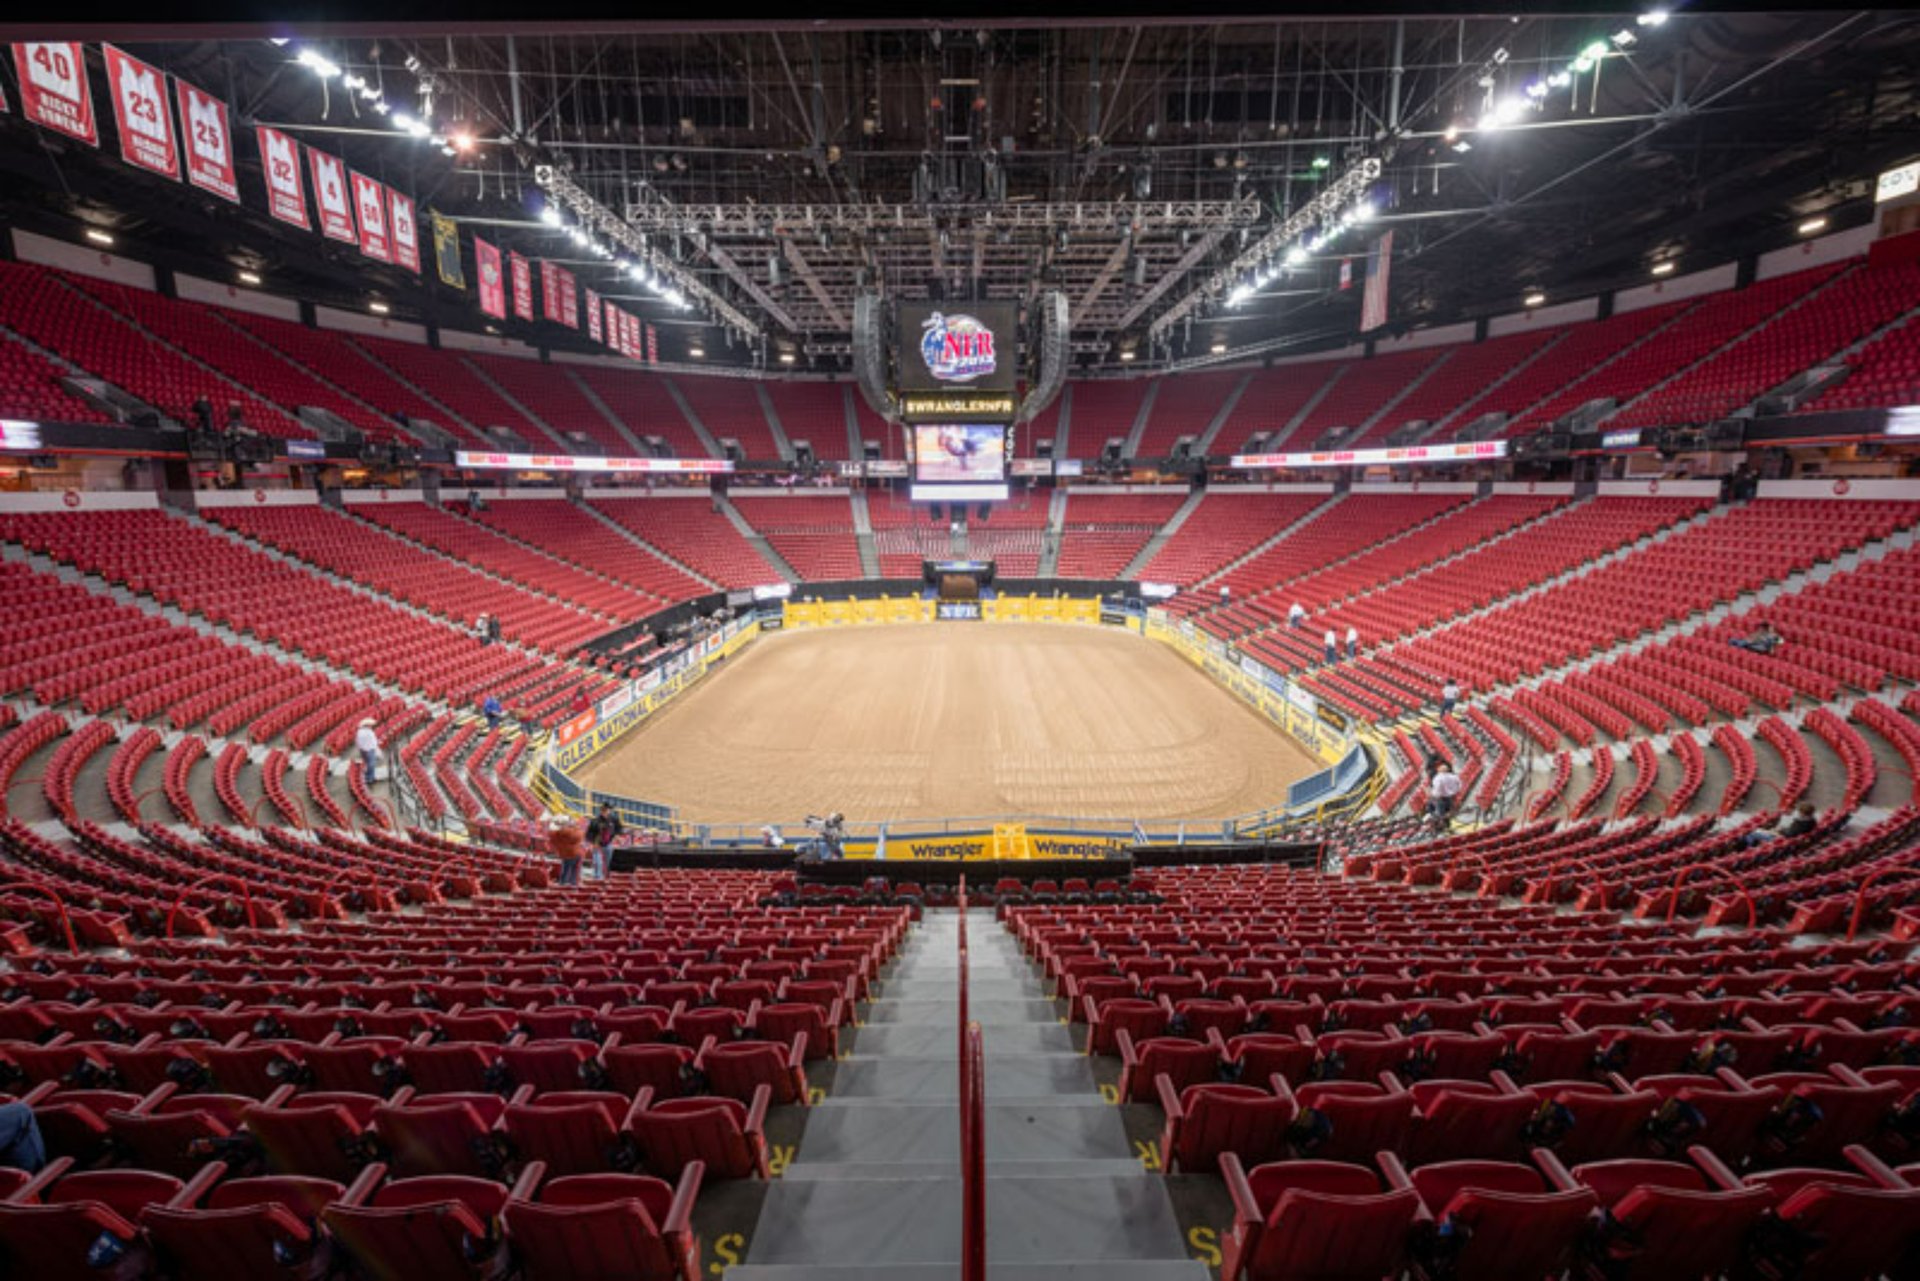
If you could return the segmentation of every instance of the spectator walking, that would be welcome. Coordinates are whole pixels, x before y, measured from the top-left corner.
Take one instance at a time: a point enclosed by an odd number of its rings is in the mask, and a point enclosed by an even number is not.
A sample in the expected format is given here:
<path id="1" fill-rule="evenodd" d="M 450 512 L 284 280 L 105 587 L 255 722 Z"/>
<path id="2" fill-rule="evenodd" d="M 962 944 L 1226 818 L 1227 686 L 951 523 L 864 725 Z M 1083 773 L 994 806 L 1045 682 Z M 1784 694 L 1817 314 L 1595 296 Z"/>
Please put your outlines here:
<path id="1" fill-rule="evenodd" d="M 578 824 L 565 814 L 557 813 L 549 817 L 548 843 L 550 852 L 559 862 L 558 885 L 578 885 L 583 844 L 582 832 Z"/>
<path id="2" fill-rule="evenodd" d="M 1443 716 L 1450 714 L 1458 702 L 1461 695 L 1461 691 L 1456 679 L 1448 676 L 1443 686 L 1439 713 Z"/>
<path id="3" fill-rule="evenodd" d="M 477 617 L 474 627 L 474 634 L 483 646 L 488 645 L 491 639 L 488 615 L 482 614 Z"/>
<path id="4" fill-rule="evenodd" d="M 1350 625 L 1346 633 L 1346 641 L 1347 659 L 1352 660 L 1357 658 L 1358 638 L 1357 628 Z"/>
<path id="5" fill-rule="evenodd" d="M 356 729 L 355 745 L 361 757 L 364 769 L 365 780 L 369 785 L 375 781 L 380 752 L 380 745 L 375 729 L 375 722 L 373 718 L 363 718 Z"/>
<path id="6" fill-rule="evenodd" d="M 486 615 L 486 627 L 488 643 L 494 643 L 501 640 L 501 621 L 497 615 Z"/>
<path id="7" fill-rule="evenodd" d="M 1325 663 L 1332 664 L 1338 662 L 1338 634 L 1330 627 L 1324 634 Z"/>
<path id="8" fill-rule="evenodd" d="M 1306 609 L 1297 601 L 1291 605 L 1288 614 L 1289 627 L 1298 628 L 1302 626 L 1306 617 Z"/>
<path id="9" fill-rule="evenodd" d="M 1449 821 L 1463 788 L 1463 782 L 1451 764 L 1444 764 L 1438 772 L 1433 775 L 1429 788 L 1430 795 L 1429 812 L 1437 824 L 1443 826 Z"/>
<path id="10" fill-rule="evenodd" d="M 489 730 L 497 729 L 504 715 L 504 708 L 495 695 L 489 694 L 483 703 L 481 710 L 487 721 Z"/>
<path id="11" fill-rule="evenodd" d="M 604 881 L 610 868 L 610 854 L 612 845 L 624 832 L 624 826 L 611 804 L 603 802 L 594 818 L 586 828 L 586 839 L 594 854 L 594 878 Z"/>
<path id="12" fill-rule="evenodd" d="M 1231 603 L 1231 590 L 1229 586 L 1223 583 L 1219 589 L 1219 599 L 1221 606 L 1225 607 Z"/>

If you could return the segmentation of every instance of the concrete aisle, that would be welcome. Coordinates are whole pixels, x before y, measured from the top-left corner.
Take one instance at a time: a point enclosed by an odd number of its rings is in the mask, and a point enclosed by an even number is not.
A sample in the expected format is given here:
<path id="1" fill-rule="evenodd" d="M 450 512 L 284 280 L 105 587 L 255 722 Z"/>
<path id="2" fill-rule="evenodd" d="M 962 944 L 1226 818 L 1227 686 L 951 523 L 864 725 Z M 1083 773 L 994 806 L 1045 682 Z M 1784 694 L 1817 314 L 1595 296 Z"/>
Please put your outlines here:
<path id="1" fill-rule="evenodd" d="M 956 1278 L 960 1266 L 962 1186 L 959 1171 L 957 984 L 958 913 L 932 910 L 910 940 L 855 1037 L 852 1056 L 838 1064 L 832 1097 L 811 1111 L 796 1159 L 770 1188 L 745 1263 L 727 1271 L 739 1281 L 826 1281 L 830 1278 Z M 969 916 L 971 1017 L 982 1026 L 986 1051 L 988 1252 L 992 1281 L 1206 1281 L 1207 1268 L 1189 1258 L 1163 1180 L 1140 1170 L 1116 1109 L 1101 1100 L 1087 1061 L 1073 1050 L 1068 1028 L 1059 1023 L 1038 975 L 988 909 L 975 909 Z"/>

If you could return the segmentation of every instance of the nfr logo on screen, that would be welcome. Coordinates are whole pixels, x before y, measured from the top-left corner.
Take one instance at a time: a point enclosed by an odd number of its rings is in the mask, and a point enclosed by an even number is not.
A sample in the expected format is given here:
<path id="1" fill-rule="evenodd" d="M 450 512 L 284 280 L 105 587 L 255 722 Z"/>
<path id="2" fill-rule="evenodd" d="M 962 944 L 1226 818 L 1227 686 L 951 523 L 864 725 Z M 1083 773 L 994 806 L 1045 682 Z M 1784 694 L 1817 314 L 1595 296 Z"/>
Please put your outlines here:
<path id="1" fill-rule="evenodd" d="M 941 382 L 962 383 L 993 374 L 997 369 L 993 331 L 975 317 L 967 315 L 948 316 L 936 311 L 922 323 L 924 331 L 920 343 L 921 355 L 930 375 Z"/>

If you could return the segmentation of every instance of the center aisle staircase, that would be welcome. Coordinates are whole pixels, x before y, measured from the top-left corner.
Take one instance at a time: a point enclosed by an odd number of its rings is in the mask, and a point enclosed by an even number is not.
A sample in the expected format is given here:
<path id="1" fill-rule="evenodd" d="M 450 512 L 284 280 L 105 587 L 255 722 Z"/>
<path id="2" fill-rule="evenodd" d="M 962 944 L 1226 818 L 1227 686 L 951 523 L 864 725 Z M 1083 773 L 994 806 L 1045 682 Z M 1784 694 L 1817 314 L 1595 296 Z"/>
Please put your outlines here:
<path id="1" fill-rule="evenodd" d="M 745 1263 L 726 1270 L 733 1281 L 828 1281 L 832 1278 L 954 1278 L 962 1275 L 964 1187 L 959 1099 L 960 912 L 934 910 L 909 939 L 856 1035 L 852 1054 L 837 1064 L 831 1097 L 812 1109 L 795 1160 L 769 1188 Z M 980 1026 L 985 1047 L 985 1172 L 988 1274 L 992 1281 L 1205 1281 L 1206 1266 L 1189 1258 L 1163 1178 L 1146 1173 L 1134 1156 L 1118 1109 L 1101 1099 L 1087 1058 L 1077 1051 L 1040 978 L 989 908 L 969 911 L 969 1016 Z"/>

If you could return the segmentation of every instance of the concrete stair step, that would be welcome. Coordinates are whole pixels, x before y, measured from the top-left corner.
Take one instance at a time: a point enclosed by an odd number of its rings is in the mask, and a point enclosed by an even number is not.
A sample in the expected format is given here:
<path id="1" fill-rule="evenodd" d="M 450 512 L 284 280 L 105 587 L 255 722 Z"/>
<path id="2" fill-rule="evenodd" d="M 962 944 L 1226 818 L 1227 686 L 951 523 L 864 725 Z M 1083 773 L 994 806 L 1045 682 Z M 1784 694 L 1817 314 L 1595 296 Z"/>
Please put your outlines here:
<path id="1" fill-rule="evenodd" d="M 751 1265 L 830 1265 L 835 1276 L 847 1276 L 845 1261 L 851 1253 L 863 1256 L 861 1266 L 885 1267 L 895 1277 L 901 1265 L 945 1265 L 950 1277 L 960 1258 L 962 1185 L 957 1178 L 808 1181 L 785 1178 L 771 1185 L 748 1252 Z M 1180 1230 L 1163 1178 L 1139 1172 L 1129 1174 L 1089 1173 L 1082 1177 L 993 1177 L 986 1186 L 988 1260 L 1025 1268 L 1044 1264 L 1099 1265 L 1101 1277 L 1116 1275 L 1106 1264 L 1145 1263 L 1187 1264 Z"/>
<path id="2" fill-rule="evenodd" d="M 985 1026 L 995 1024 L 1029 1025 L 1034 1023 L 1055 1021 L 1057 1017 L 1051 1001 L 1043 999 L 990 999 L 969 1001 L 971 1018 Z M 951 1029 L 955 1012 L 947 1005 L 918 1000 L 911 1002 L 883 998 L 872 1003 L 865 1020 L 869 1025 L 884 1024 L 906 1026 L 930 1023 L 938 1023 Z"/>
<path id="3" fill-rule="evenodd" d="M 956 1173 L 953 1163 L 945 1161 L 854 1162 L 820 1162 L 798 1161 L 786 1168 L 781 1179 L 808 1181 L 911 1180 L 951 1181 Z M 1104 1160 L 1026 1160 L 999 1162 L 992 1166 L 991 1178 L 1084 1178 L 1090 1175 L 1131 1176 L 1141 1173 L 1140 1163 L 1132 1158 L 1112 1158 Z"/>
<path id="4" fill-rule="evenodd" d="M 954 1053 L 957 1035 L 950 1012 L 946 1021 L 910 1024 L 867 1025 L 856 1030 L 852 1048 L 857 1060 L 869 1056 L 934 1056 Z M 1073 1050 L 1070 1028 L 1054 1020 L 1046 1023 L 997 1024 L 986 1031 L 991 1040 L 990 1058 L 1012 1054 L 1065 1053 Z"/>
<path id="5" fill-rule="evenodd" d="M 953 1097 L 927 1102 L 863 1099 L 826 1102 L 809 1111 L 797 1166 L 814 1162 L 950 1161 L 957 1172 L 960 1155 L 958 1113 Z M 1115 1159 L 1131 1152 L 1119 1111 L 1091 1094 L 1082 1099 L 1048 1098 L 990 1102 L 986 1107 L 987 1161 L 991 1167 L 1005 1161 Z"/>
<path id="6" fill-rule="evenodd" d="M 1197 1261 L 1105 1261 L 1090 1263 L 988 1263 L 988 1281 L 1206 1281 L 1212 1275 L 1206 1265 Z M 727 1276 L 738 1281 L 951 1281 L 957 1274 L 957 1263 L 914 1265 L 766 1265 L 742 1264 L 727 1268 Z"/>
<path id="7" fill-rule="evenodd" d="M 958 1068 L 953 1053 L 943 1057 L 857 1058 L 837 1063 L 830 1101 L 890 1099 L 950 1102 L 958 1096 Z M 1070 1096 L 1081 1102 L 1092 1095 L 1097 1087 L 1090 1065 L 1084 1055 L 1065 1053 L 1025 1056 L 994 1053 L 986 1061 L 986 1092 L 989 1100 Z"/>

